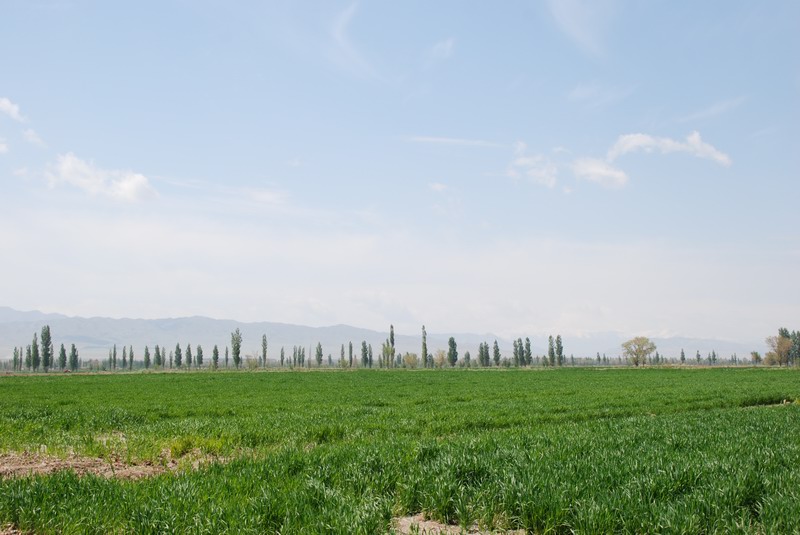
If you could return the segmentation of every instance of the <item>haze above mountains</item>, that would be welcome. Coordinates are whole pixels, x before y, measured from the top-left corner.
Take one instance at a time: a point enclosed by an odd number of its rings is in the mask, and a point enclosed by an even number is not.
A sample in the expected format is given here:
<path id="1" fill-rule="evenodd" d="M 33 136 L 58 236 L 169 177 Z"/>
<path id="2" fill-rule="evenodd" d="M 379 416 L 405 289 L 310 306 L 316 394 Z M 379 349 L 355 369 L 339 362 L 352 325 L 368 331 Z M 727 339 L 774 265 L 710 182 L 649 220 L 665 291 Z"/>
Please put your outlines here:
<path id="1" fill-rule="evenodd" d="M 243 336 L 243 354 L 259 354 L 262 335 L 266 334 L 268 341 L 268 359 L 278 359 L 281 346 L 290 354 L 293 346 L 313 347 L 321 342 L 325 356 L 331 354 L 334 360 L 339 357 L 341 346 L 353 342 L 355 356 L 360 355 L 360 343 L 365 339 L 377 353 L 388 336 L 388 329 L 384 332 L 343 325 L 316 327 L 270 322 L 245 322 L 196 316 L 178 318 L 140 319 L 95 317 L 87 318 L 35 311 L 22 311 L 0 306 L 0 359 L 10 358 L 14 347 L 25 347 L 45 324 L 50 325 L 55 346 L 75 344 L 83 358 L 104 358 L 112 346 L 133 346 L 138 359 L 145 345 L 152 347 L 157 344 L 171 349 L 177 344 L 202 345 L 208 352 L 216 343 L 221 349 L 230 344 L 230 333 L 239 328 Z M 720 340 L 677 337 L 653 338 L 660 353 L 668 357 L 677 357 L 683 348 L 690 359 L 699 351 L 704 356 L 714 349 L 723 359 L 735 353 L 741 358 L 748 356 L 751 350 L 763 350 L 763 343 L 755 342 L 751 344 Z M 593 356 L 598 352 L 613 356 L 619 355 L 621 342 L 628 338 L 620 333 L 606 332 L 577 337 L 563 337 L 565 354 L 577 356 Z M 437 333 L 428 331 L 428 350 L 432 353 L 437 349 L 446 349 L 448 339 L 451 335 L 457 340 L 460 356 L 467 350 L 474 356 L 480 343 L 497 341 L 505 357 L 511 355 L 512 341 L 491 334 L 461 333 Z M 395 332 L 398 351 L 419 353 L 421 344 L 421 331 L 416 333 Z M 546 336 L 530 335 L 534 354 L 545 354 L 547 346 Z"/>

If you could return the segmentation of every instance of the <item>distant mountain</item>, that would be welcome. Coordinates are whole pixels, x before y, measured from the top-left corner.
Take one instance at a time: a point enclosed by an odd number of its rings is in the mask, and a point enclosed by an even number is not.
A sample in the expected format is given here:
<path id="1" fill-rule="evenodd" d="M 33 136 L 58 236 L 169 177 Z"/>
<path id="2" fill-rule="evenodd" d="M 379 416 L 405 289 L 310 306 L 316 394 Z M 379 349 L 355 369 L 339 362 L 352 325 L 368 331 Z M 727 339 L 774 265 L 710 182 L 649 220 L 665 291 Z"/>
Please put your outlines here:
<path id="1" fill-rule="evenodd" d="M 35 311 L 24 312 L 0 306 L 0 360 L 11 358 L 14 346 L 23 347 L 30 343 L 34 333 L 38 333 L 45 324 L 50 325 L 55 346 L 75 344 L 83 358 L 104 358 L 112 346 L 133 346 L 136 357 L 140 360 L 145 344 L 152 349 L 157 344 L 172 350 L 178 342 L 182 347 L 202 345 L 208 356 L 215 343 L 223 352 L 225 346 L 230 344 L 231 333 L 238 327 L 243 335 L 242 354 L 260 354 L 262 335 L 266 334 L 268 341 L 268 358 L 278 360 L 281 346 L 290 355 L 294 345 L 306 347 L 307 357 L 313 356 L 315 345 L 321 342 L 326 358 L 329 352 L 334 360 L 338 359 L 342 344 L 354 343 L 354 358 L 360 358 L 361 340 L 371 344 L 375 355 L 380 353 L 382 343 L 388 336 L 388 330 L 382 332 L 345 325 L 315 327 L 269 322 L 249 323 L 196 316 L 192 317 L 155 319 L 120 319 L 97 317 L 87 318 L 43 313 Z M 763 351 L 762 344 L 755 343 L 751 345 L 725 341 L 674 337 L 653 339 L 662 355 L 678 358 L 682 347 L 688 358 L 693 358 L 697 350 L 704 357 L 714 349 L 722 359 L 735 353 L 740 357 L 747 357 L 752 349 Z M 564 337 L 565 354 L 578 357 L 593 356 L 598 352 L 610 357 L 617 356 L 626 337 L 619 333 L 608 332 L 581 336 Z M 504 356 L 511 356 L 512 341 L 490 334 L 458 333 L 450 334 L 428 333 L 428 346 L 430 353 L 446 348 L 450 335 L 457 340 L 460 355 L 469 350 L 475 357 L 480 342 L 497 340 Z M 420 353 L 421 333 L 403 334 L 397 332 L 396 345 L 398 351 Z M 543 337 L 531 337 L 534 355 L 546 353 L 547 340 Z"/>

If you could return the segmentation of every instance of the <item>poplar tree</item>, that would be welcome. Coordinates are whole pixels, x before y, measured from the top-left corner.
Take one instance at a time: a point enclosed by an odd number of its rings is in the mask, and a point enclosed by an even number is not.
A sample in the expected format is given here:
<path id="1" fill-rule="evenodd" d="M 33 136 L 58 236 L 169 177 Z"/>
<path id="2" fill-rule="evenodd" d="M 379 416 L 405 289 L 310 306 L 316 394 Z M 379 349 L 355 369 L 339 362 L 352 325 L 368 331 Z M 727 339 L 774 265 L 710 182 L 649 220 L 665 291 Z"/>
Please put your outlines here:
<path id="1" fill-rule="evenodd" d="M 153 362 L 154 366 L 159 367 L 162 365 L 161 357 L 160 348 L 158 344 L 156 344 L 154 350 Z"/>
<path id="2" fill-rule="evenodd" d="M 281 346 L 280 355 L 280 364 L 282 368 L 284 366 L 285 356 L 284 348 L 285 347 Z"/>
<path id="3" fill-rule="evenodd" d="M 681 364 L 684 364 L 686 360 L 684 349 L 682 347 L 680 355 L 680 360 Z"/>
<path id="4" fill-rule="evenodd" d="M 231 340 L 232 356 L 235 368 L 239 368 L 241 360 L 240 352 L 241 350 L 242 336 L 240 331 L 238 327 L 234 332 L 231 333 Z"/>
<path id="5" fill-rule="evenodd" d="M 65 370 L 67 367 L 67 356 L 66 349 L 63 343 L 60 346 L 59 359 L 58 364 L 60 370 Z"/>
<path id="6" fill-rule="evenodd" d="M 41 364 L 41 359 L 40 354 L 39 345 L 36 332 L 34 336 L 31 347 L 33 368 L 36 372 Z"/>
<path id="7" fill-rule="evenodd" d="M 518 342 L 517 340 L 513 340 L 513 362 L 514 366 L 519 366 L 520 362 L 519 349 Z"/>
<path id="8" fill-rule="evenodd" d="M 182 351 L 179 343 L 177 343 L 174 352 L 174 363 L 176 368 L 181 368 L 183 359 Z"/>
<path id="9" fill-rule="evenodd" d="M 349 367 L 352 368 L 353 366 L 353 345 L 352 341 L 349 341 Z"/>
<path id="10" fill-rule="evenodd" d="M 555 345 L 556 356 L 559 366 L 563 365 L 565 359 L 564 358 L 562 340 L 560 335 L 557 335 Z"/>
<path id="11" fill-rule="evenodd" d="M 499 367 L 500 363 L 501 355 L 498 344 L 497 340 L 495 340 L 493 346 L 493 355 L 494 365 Z"/>
<path id="12" fill-rule="evenodd" d="M 42 367 L 46 373 L 50 367 L 55 367 L 53 347 L 49 325 L 44 325 L 41 330 L 41 353 Z"/>
<path id="13" fill-rule="evenodd" d="M 391 324 L 390 327 L 389 346 L 390 344 L 390 365 L 394 367 L 395 353 L 395 336 L 393 324 Z"/>
<path id="14" fill-rule="evenodd" d="M 73 371 L 77 371 L 79 364 L 78 352 L 76 347 L 74 343 L 71 345 L 69 357 L 69 368 Z"/>
<path id="15" fill-rule="evenodd" d="M 134 361 L 134 351 L 132 346 L 133 345 L 129 346 L 129 355 L 128 353 L 129 359 L 129 370 L 131 370 L 132 372 Z"/>
<path id="16" fill-rule="evenodd" d="M 17 371 L 19 366 L 19 350 L 15 345 L 13 353 L 13 363 L 12 367 L 13 371 Z"/>
<path id="17" fill-rule="evenodd" d="M 149 369 L 151 362 L 149 347 L 146 345 L 144 349 L 144 353 L 143 357 L 144 361 L 144 365 L 145 369 Z"/>
<path id="18" fill-rule="evenodd" d="M 187 343 L 186 356 L 186 365 L 188 369 L 191 369 L 192 365 L 192 360 L 193 356 L 191 350 L 191 345 Z"/>
<path id="19" fill-rule="evenodd" d="M 427 368 L 427 356 L 428 352 L 427 347 L 427 335 L 425 326 L 423 324 L 422 329 L 422 343 L 421 354 L 423 361 L 423 366 Z"/>
<path id="20" fill-rule="evenodd" d="M 122 357 L 122 363 L 121 367 L 124 371 L 127 367 L 127 347 L 123 346 Z"/>
<path id="21" fill-rule="evenodd" d="M 32 370 L 33 368 L 32 349 L 30 344 L 26 348 L 25 362 L 25 366 L 28 370 Z"/>
<path id="22" fill-rule="evenodd" d="M 318 342 L 316 349 L 315 356 L 318 368 L 319 366 L 320 368 L 322 363 L 323 357 L 323 351 L 321 343 L 322 342 Z"/>
<path id="23" fill-rule="evenodd" d="M 268 344 L 266 334 L 263 334 L 262 337 L 261 344 L 262 354 L 261 356 L 262 366 L 265 367 L 267 366 L 267 354 Z"/>
<path id="24" fill-rule="evenodd" d="M 368 352 L 367 343 L 366 341 L 362 341 L 361 351 L 362 363 L 362 367 L 366 368 L 368 364 Z"/>
<path id="25" fill-rule="evenodd" d="M 372 345 L 368 343 L 368 364 L 369 368 L 373 368 L 373 352 Z"/>
<path id="26" fill-rule="evenodd" d="M 113 345 L 112 354 L 112 369 L 116 369 L 117 365 L 117 349 L 116 344 Z"/>
<path id="27" fill-rule="evenodd" d="M 203 364 L 203 350 L 201 345 L 198 345 L 196 349 L 195 364 L 197 369 L 198 368 L 202 368 Z"/>
<path id="28" fill-rule="evenodd" d="M 345 363 L 345 348 L 344 344 L 341 344 L 341 348 L 339 364 L 340 367 L 344 367 Z"/>
<path id="29" fill-rule="evenodd" d="M 524 356 L 525 358 L 525 364 L 529 366 L 532 364 L 532 359 L 531 342 L 529 337 L 526 337 L 525 342 Z"/>
<path id="30" fill-rule="evenodd" d="M 458 357 L 457 345 L 454 337 L 450 337 L 448 341 L 448 347 L 447 360 L 451 367 L 455 367 Z"/>
<path id="31" fill-rule="evenodd" d="M 548 357 L 550 366 L 555 366 L 556 362 L 556 356 L 554 340 L 551 334 L 548 340 Z"/>
<path id="32" fill-rule="evenodd" d="M 227 345 L 225 348 L 224 360 L 225 362 L 225 368 L 227 369 L 229 365 L 229 349 Z"/>
<path id="33" fill-rule="evenodd" d="M 212 366 L 214 370 L 218 369 L 219 359 L 219 350 L 217 345 L 215 344 L 212 350 Z"/>

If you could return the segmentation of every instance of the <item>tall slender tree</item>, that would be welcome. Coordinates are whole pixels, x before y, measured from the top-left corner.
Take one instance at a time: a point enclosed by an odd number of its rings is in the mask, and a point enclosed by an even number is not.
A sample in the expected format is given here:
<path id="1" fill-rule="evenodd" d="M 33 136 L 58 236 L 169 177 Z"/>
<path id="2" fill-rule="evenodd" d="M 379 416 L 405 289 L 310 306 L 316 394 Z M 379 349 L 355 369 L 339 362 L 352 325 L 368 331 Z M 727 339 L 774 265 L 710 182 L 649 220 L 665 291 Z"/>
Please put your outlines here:
<path id="1" fill-rule="evenodd" d="M 36 332 L 34 335 L 33 340 L 31 346 L 33 367 L 34 371 L 38 371 L 41 364 L 41 358 L 40 354 L 39 345 Z"/>
<path id="2" fill-rule="evenodd" d="M 493 346 L 493 355 L 494 365 L 496 366 L 500 366 L 501 354 L 497 340 L 495 340 Z"/>
<path id="3" fill-rule="evenodd" d="M 367 343 L 366 341 L 362 341 L 361 350 L 361 361 L 362 367 L 366 368 L 368 365 L 369 360 L 368 357 L 368 352 Z"/>
<path id="4" fill-rule="evenodd" d="M 121 366 L 124 371 L 128 366 L 127 365 L 127 347 L 123 345 L 122 356 L 122 364 Z"/>
<path id="5" fill-rule="evenodd" d="M 548 357 L 550 366 L 555 366 L 556 362 L 556 358 L 555 345 L 552 335 L 550 335 L 548 341 Z"/>
<path id="6" fill-rule="evenodd" d="M 214 370 L 218 369 L 219 365 L 219 352 L 218 345 L 215 344 L 212 350 L 212 366 Z"/>
<path id="7" fill-rule="evenodd" d="M 175 367 L 180 369 L 182 366 L 183 361 L 183 357 L 182 350 L 180 346 L 180 343 L 177 343 L 174 352 L 174 361 Z"/>
<path id="8" fill-rule="evenodd" d="M 25 363 L 25 367 L 29 370 L 33 370 L 34 369 L 33 365 L 32 348 L 31 344 L 26 347 Z"/>
<path id="9" fill-rule="evenodd" d="M 128 352 L 129 360 L 128 364 L 129 366 L 129 370 L 132 370 L 134 361 L 134 354 L 133 345 L 129 346 L 129 354 Z"/>
<path id="10" fill-rule="evenodd" d="M 284 365 L 285 355 L 284 348 L 285 347 L 281 346 L 280 355 L 280 364 L 282 368 Z"/>
<path id="11" fill-rule="evenodd" d="M 77 371 L 79 366 L 79 361 L 78 352 L 76 347 L 74 343 L 71 345 L 69 357 L 69 368 L 73 371 Z"/>
<path id="12" fill-rule="evenodd" d="M 53 343 L 51 338 L 50 327 L 49 325 L 44 325 L 41 330 L 41 355 L 42 367 L 46 373 L 50 367 L 55 367 L 54 358 Z"/>
<path id="13" fill-rule="evenodd" d="M 117 349 L 116 344 L 114 344 L 112 350 L 112 369 L 116 371 L 117 365 Z"/>
<path id="14" fill-rule="evenodd" d="M 232 356 L 234 364 L 234 367 L 238 369 L 240 367 L 241 359 L 240 351 L 241 353 L 242 336 L 238 327 L 234 332 L 231 333 L 231 340 Z"/>
<path id="15" fill-rule="evenodd" d="M 202 368 L 204 359 L 202 346 L 198 344 L 196 350 L 195 362 L 196 368 Z"/>
<path id="16" fill-rule="evenodd" d="M 58 368 L 61 370 L 65 370 L 67 367 L 67 356 L 66 349 L 63 343 L 60 346 L 59 358 L 58 363 Z"/>
<path id="17" fill-rule="evenodd" d="M 447 360 L 450 366 L 453 367 L 456 365 L 458 358 L 458 354 L 456 341 L 455 341 L 454 337 L 450 337 L 448 341 L 448 347 Z"/>
<path id="18" fill-rule="evenodd" d="M 262 334 L 261 347 L 262 351 L 261 356 L 262 366 L 265 367 L 267 366 L 267 357 L 268 343 L 267 339 L 266 334 Z"/>
<path id="19" fill-rule="evenodd" d="M 144 358 L 144 365 L 145 369 L 149 369 L 149 368 L 151 364 L 151 357 L 149 347 L 146 345 L 144 349 L 143 360 Z"/>
<path id="20" fill-rule="evenodd" d="M 557 335 L 555 345 L 556 357 L 559 366 L 563 365 L 565 359 L 563 351 L 563 347 L 562 340 L 560 335 L 561 334 Z"/>
<path id="21" fill-rule="evenodd" d="M 513 362 L 514 366 L 519 366 L 520 362 L 519 349 L 517 340 L 513 340 Z"/>
<path id="22" fill-rule="evenodd" d="M 422 338 L 421 357 L 423 362 L 423 366 L 427 368 L 427 356 L 428 352 L 427 347 L 427 335 L 425 326 L 423 324 L 422 329 Z"/>
<path id="23" fill-rule="evenodd" d="M 192 368 L 193 360 L 193 356 L 191 348 L 191 344 L 187 344 L 186 355 L 186 366 L 189 370 L 190 369 Z"/>
<path id="24" fill-rule="evenodd" d="M 526 337 L 525 342 L 524 356 L 525 360 L 525 365 L 530 366 L 532 363 L 532 357 L 531 342 L 529 337 Z"/>
<path id="25" fill-rule="evenodd" d="M 349 341 L 348 348 L 349 360 L 348 367 L 352 368 L 353 366 L 353 345 L 352 341 Z"/>
<path id="26" fill-rule="evenodd" d="M 226 370 L 229 366 L 229 349 L 227 345 L 225 348 L 224 360 Z"/>
<path id="27" fill-rule="evenodd" d="M 160 348 L 158 344 L 156 344 L 154 350 L 153 364 L 157 367 L 157 368 L 162 366 L 162 358 Z"/>
<path id="28" fill-rule="evenodd" d="M 317 343 L 315 354 L 315 359 L 318 367 L 321 367 L 322 362 L 323 358 L 323 350 L 322 346 L 320 342 Z"/>

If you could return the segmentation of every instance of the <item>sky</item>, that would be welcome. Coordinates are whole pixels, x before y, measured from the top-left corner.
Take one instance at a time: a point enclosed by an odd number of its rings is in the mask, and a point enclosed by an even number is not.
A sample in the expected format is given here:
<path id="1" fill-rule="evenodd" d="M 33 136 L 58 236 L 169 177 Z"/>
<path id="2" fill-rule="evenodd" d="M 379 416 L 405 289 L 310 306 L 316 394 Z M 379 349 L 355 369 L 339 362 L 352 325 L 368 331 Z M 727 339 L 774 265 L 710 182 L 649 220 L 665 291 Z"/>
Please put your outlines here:
<path id="1" fill-rule="evenodd" d="M 505 2 L 423 1 L 155 1 L 7 0 L 0 2 L 0 305 L 83 316 L 155 318 L 199 315 L 245 321 L 270 321 L 318 326 L 341 324 L 413 334 L 424 324 L 429 332 L 493 333 L 500 336 L 581 335 L 613 331 L 627 335 L 700 337 L 759 342 L 782 326 L 800 329 L 800 2 L 510 0 Z"/>

